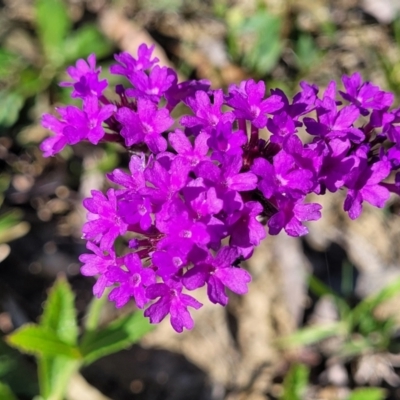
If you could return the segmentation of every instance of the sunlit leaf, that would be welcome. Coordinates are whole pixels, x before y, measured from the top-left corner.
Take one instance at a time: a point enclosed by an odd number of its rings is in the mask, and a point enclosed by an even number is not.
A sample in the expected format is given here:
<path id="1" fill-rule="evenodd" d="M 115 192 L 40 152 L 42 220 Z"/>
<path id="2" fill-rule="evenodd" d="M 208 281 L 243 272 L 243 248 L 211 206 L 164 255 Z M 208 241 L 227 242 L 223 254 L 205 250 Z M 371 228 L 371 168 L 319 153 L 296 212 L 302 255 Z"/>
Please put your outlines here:
<path id="1" fill-rule="evenodd" d="M 51 356 L 60 355 L 75 359 L 79 359 L 81 356 L 79 351 L 76 347 L 64 342 L 60 340 L 56 333 L 50 329 L 45 327 L 32 324 L 27 324 L 6 337 L 6 340 L 8 344 L 27 354 L 32 354 L 38 356 Z"/>
<path id="2" fill-rule="evenodd" d="M 65 277 L 59 277 L 51 289 L 44 307 L 44 311 L 41 320 L 40 325 L 53 330 L 62 341 L 72 345 L 76 344 L 78 335 L 78 328 L 76 318 L 76 313 L 74 301 L 74 295 Z"/>

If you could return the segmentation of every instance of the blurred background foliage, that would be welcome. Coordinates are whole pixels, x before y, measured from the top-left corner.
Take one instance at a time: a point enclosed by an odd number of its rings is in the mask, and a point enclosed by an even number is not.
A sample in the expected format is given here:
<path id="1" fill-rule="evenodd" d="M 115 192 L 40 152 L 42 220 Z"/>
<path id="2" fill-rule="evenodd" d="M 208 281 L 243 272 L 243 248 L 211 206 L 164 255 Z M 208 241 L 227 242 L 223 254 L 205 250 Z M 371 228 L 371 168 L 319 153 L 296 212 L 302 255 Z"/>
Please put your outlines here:
<path id="1" fill-rule="evenodd" d="M 67 78 L 64 68 L 95 52 L 105 75 L 113 84 L 120 83 L 118 77 L 108 77 L 107 70 L 116 51 L 134 51 L 141 42 L 155 43 L 159 58 L 176 68 L 182 78 L 207 78 L 216 88 L 252 78 L 265 81 L 268 88 L 282 88 L 289 96 L 295 94 L 302 79 L 325 87 L 329 81 L 358 70 L 368 79 L 388 90 L 400 96 L 400 2 L 393 0 L 172 0 L 1 0 L 0 10 L 0 336 L 7 335 L 26 323 L 39 323 L 48 289 L 60 274 L 67 276 L 76 300 L 60 280 L 56 285 L 75 306 L 80 346 L 83 342 L 93 282 L 79 275 L 78 255 L 85 251 L 79 234 L 84 215 L 80 201 L 93 189 L 102 189 L 105 184 L 103 174 L 118 165 L 126 166 L 128 156 L 112 145 L 95 148 L 82 144 L 51 159 L 42 159 L 38 145 L 47 134 L 39 122 L 42 112 L 52 112 L 54 105 L 70 103 L 69 91 L 56 85 Z M 256 277 L 246 301 L 232 297 L 228 310 L 206 311 L 198 318 L 196 331 L 179 336 L 162 327 L 145 336 L 140 346 L 116 354 L 81 370 L 86 382 L 75 376 L 68 384 L 67 399 L 149 399 L 279 399 L 283 400 L 314 399 L 372 400 L 400 398 L 400 302 L 399 201 L 394 199 L 384 213 L 368 214 L 349 228 L 340 211 L 340 201 L 325 203 L 327 225 L 311 229 L 310 237 L 290 245 L 281 238 L 272 238 L 248 268 L 276 288 L 276 292 L 258 287 Z M 39 393 L 36 366 L 33 359 L 22 355 L 0 340 L 0 400 L 31 399 Z M 110 326 L 117 317 L 129 325 L 130 307 L 118 313 L 105 304 L 97 311 L 100 326 Z M 283 256 L 274 261 L 268 258 L 282 243 L 295 260 L 291 262 L 300 273 L 291 281 Z M 265 320 L 255 311 L 245 312 L 245 301 L 256 311 L 258 306 L 269 312 Z M 133 337 L 103 355 L 119 350 L 139 338 Z M 256 352 L 250 352 L 253 341 L 258 346 Z M 301 297 L 292 298 L 299 290 Z M 229 373 L 221 373 L 225 365 Z"/>

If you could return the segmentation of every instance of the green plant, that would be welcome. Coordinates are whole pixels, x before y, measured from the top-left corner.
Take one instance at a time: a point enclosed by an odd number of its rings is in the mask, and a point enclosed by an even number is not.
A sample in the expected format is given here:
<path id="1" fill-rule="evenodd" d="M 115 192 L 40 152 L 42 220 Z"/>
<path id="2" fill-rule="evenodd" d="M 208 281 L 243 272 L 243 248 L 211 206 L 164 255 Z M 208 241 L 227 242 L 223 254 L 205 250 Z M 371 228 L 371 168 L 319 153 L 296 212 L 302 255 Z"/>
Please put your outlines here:
<path id="1" fill-rule="evenodd" d="M 6 342 L 21 351 L 35 356 L 37 360 L 40 395 L 37 400 L 63 400 L 66 388 L 71 376 L 83 366 L 88 365 L 100 358 L 128 347 L 137 341 L 144 335 L 152 329 L 146 319 L 138 312 L 122 317 L 101 328 L 98 327 L 99 317 L 104 300 L 95 299 L 89 307 L 86 324 L 80 336 L 74 303 L 74 295 L 66 279 L 61 277 L 56 282 L 50 292 L 44 307 L 44 312 L 38 324 L 26 324 L 6 337 Z"/>
<path id="2" fill-rule="evenodd" d="M 387 351 L 392 341 L 392 337 L 396 326 L 395 322 L 393 318 L 381 319 L 377 317 L 375 311 L 377 307 L 396 295 L 400 294 L 400 279 L 395 280 L 382 289 L 377 293 L 370 296 L 358 303 L 355 307 L 351 307 L 346 301 L 314 276 L 310 276 L 309 281 L 310 290 L 319 297 L 325 296 L 329 296 L 333 299 L 339 314 L 339 320 L 325 324 L 306 327 L 298 331 L 279 340 L 279 344 L 285 347 L 291 347 L 311 345 L 333 336 L 341 338 L 341 345 L 336 355 L 343 357 L 354 357 L 365 353 L 372 352 Z"/>
<path id="3" fill-rule="evenodd" d="M 39 41 L 37 51 L 41 54 L 37 61 L 28 60 L 12 49 L 0 45 L 0 127 L 10 127 L 17 121 L 19 114 L 27 99 L 47 90 L 53 83 L 56 76 L 62 72 L 65 67 L 77 59 L 86 57 L 91 53 L 95 53 L 99 57 L 104 57 L 112 52 L 112 46 L 100 33 L 95 24 L 87 23 L 72 31 L 72 23 L 68 13 L 66 2 L 61 0 L 35 0 L 35 21 L 34 28 Z"/>
<path id="4" fill-rule="evenodd" d="M 292 364 L 283 381 L 283 392 L 279 400 L 300 400 L 305 399 L 306 394 L 309 383 L 309 376 L 310 370 L 306 365 L 296 363 Z M 346 399 L 347 400 L 385 400 L 385 390 L 377 387 L 364 387 L 362 388 L 358 388 L 352 391 Z"/>

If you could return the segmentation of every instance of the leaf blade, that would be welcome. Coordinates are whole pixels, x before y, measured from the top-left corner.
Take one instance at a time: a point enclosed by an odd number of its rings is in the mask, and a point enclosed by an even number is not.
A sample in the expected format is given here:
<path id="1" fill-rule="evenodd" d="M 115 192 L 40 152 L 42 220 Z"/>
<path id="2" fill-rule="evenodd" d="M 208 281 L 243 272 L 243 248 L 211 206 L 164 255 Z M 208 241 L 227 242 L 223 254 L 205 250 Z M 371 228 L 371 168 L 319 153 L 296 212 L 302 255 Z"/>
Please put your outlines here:
<path id="1" fill-rule="evenodd" d="M 62 46 L 63 41 L 71 27 L 71 22 L 67 10 L 66 3 L 60 0 L 36 0 L 35 8 L 36 14 L 36 21 L 37 31 L 45 53 L 49 61 L 56 65 L 62 64 L 64 60 Z"/>
<path id="2" fill-rule="evenodd" d="M 81 346 L 81 351 L 85 363 L 89 364 L 100 358 L 124 349 L 135 343 L 143 336 L 153 328 L 145 317 L 141 313 L 138 312 L 125 316 L 111 323 L 106 327 L 96 332 L 88 331 L 85 336 Z"/>
<path id="3" fill-rule="evenodd" d="M 74 359 L 82 358 L 78 348 L 62 341 L 54 331 L 46 327 L 33 324 L 26 324 L 11 334 L 6 337 L 6 342 L 11 346 L 16 348 L 25 353 L 37 356 L 47 356 L 62 355 Z"/>
<path id="4" fill-rule="evenodd" d="M 74 301 L 74 295 L 66 278 L 61 276 L 57 280 L 51 289 L 44 307 L 44 311 L 41 320 L 40 325 L 48 328 L 54 331 L 63 342 L 73 345 L 77 344 L 78 332 L 78 327 L 76 317 L 76 313 Z"/>

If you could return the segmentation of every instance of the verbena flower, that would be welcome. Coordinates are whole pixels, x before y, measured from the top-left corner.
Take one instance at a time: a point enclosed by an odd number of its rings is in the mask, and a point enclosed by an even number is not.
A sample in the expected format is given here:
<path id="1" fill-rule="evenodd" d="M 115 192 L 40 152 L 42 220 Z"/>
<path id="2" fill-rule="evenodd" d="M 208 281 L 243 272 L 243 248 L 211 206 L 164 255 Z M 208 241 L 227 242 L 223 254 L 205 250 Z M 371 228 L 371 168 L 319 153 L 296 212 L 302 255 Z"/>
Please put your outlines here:
<path id="1" fill-rule="evenodd" d="M 93 292 L 100 297 L 107 286 L 112 288 L 108 298 L 120 307 L 133 300 L 152 323 L 158 323 L 169 315 L 172 326 L 177 332 L 194 327 L 191 312 L 202 305 L 192 296 L 199 287 L 206 286 L 209 301 L 225 306 L 229 300 L 228 290 L 241 295 L 247 292 L 252 277 L 239 263 L 249 258 L 266 235 L 266 227 L 272 236 L 284 230 L 290 237 L 307 234 L 307 223 L 321 218 L 321 204 L 306 202 L 307 194 L 346 191 L 344 208 L 352 219 L 360 216 L 364 202 L 383 208 L 391 193 L 400 193 L 400 109 L 390 109 L 394 96 L 367 82 L 363 82 L 359 73 L 343 78 L 344 91 L 339 92 L 343 99 L 337 99 L 336 83 L 331 81 L 321 95 L 316 85 L 300 82 L 301 91 L 291 99 L 279 88 L 267 93 L 264 83 L 249 80 L 230 86 L 227 95 L 221 89 L 211 90 L 207 80 L 192 80 L 178 83 L 176 71 L 158 65 L 158 59 L 152 56 L 154 47 L 141 45 L 136 58 L 124 52 L 115 56 L 117 64 L 110 67 L 110 72 L 127 78 L 127 86 L 117 85 L 114 97 L 108 98 L 108 82 L 101 79 L 94 54 L 66 70 L 72 80 L 61 84 L 72 89 L 71 97 L 81 99 L 83 107 L 69 106 L 57 108 L 59 118 L 48 114 L 43 115 L 42 125 L 55 133 L 41 144 L 45 157 L 59 153 L 66 146 L 88 141 L 95 145 L 101 142 L 118 142 L 131 154 L 128 168 L 119 168 L 106 174 L 111 185 L 106 194 L 95 190 L 83 203 L 88 212 L 82 231 L 90 253 L 81 255 L 82 275 L 98 277 Z M 180 103 L 188 112 L 175 121 L 170 112 Z M 309 138 L 303 142 L 298 135 L 300 128 L 310 134 Z M 259 137 L 260 128 L 270 134 L 266 140 Z M 394 182 L 386 181 L 392 172 L 397 173 Z M 114 244 L 125 239 L 125 250 Z"/>

